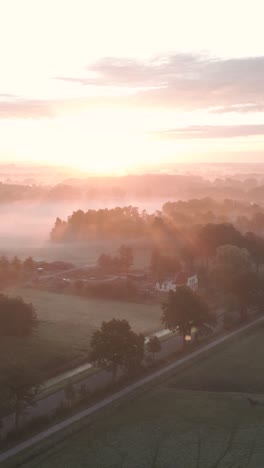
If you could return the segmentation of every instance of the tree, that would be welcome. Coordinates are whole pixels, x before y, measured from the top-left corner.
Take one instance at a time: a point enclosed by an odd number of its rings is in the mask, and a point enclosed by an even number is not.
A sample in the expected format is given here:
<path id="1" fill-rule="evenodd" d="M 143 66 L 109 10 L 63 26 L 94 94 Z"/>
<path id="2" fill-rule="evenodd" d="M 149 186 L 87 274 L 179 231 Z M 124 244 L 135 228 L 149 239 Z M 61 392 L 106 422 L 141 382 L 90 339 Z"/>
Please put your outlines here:
<path id="1" fill-rule="evenodd" d="M 243 272 L 237 275 L 232 282 L 230 286 L 230 290 L 235 296 L 237 300 L 241 321 L 247 318 L 248 309 L 252 306 L 256 306 L 258 301 L 258 289 L 262 290 L 262 286 L 260 289 L 260 283 L 257 276 L 254 272 Z"/>
<path id="2" fill-rule="evenodd" d="M 215 256 L 218 247 L 224 245 L 230 245 L 243 246 L 243 237 L 241 233 L 231 224 L 225 223 L 220 224 L 208 224 L 203 227 L 199 233 L 197 239 L 197 247 L 203 257 L 205 257 L 208 265 L 208 260 L 214 256 Z"/>
<path id="3" fill-rule="evenodd" d="M 232 289 L 233 284 L 240 275 L 249 274 L 252 270 L 252 264 L 250 256 L 248 251 L 244 248 L 240 248 L 236 246 L 232 245 L 223 245 L 225 246 L 218 247 L 215 260 L 211 271 L 211 276 L 217 288 L 227 292 L 233 292 Z"/>
<path id="4" fill-rule="evenodd" d="M 6 272 L 8 270 L 10 265 L 8 260 L 6 256 L 2 255 L 4 256 L 1 256 L 0 261 L 0 269 Z"/>
<path id="5" fill-rule="evenodd" d="M 12 261 L 11 264 L 12 267 L 16 272 L 20 272 L 22 263 L 20 259 L 16 256 L 15 256 Z"/>
<path id="6" fill-rule="evenodd" d="M 251 227 L 252 225 L 253 230 L 262 234 L 264 229 L 264 214 L 261 212 L 256 212 L 253 216 L 250 222 Z"/>
<path id="7" fill-rule="evenodd" d="M 89 357 L 92 364 L 112 372 L 112 380 L 115 382 L 118 369 L 122 368 L 128 370 L 128 371 L 136 368 L 140 365 L 144 357 L 144 335 L 133 332 L 127 320 L 113 319 L 107 322 L 103 321 L 100 330 L 95 331 L 92 337 L 90 346 L 91 348 Z"/>
<path id="8" fill-rule="evenodd" d="M 119 250 L 118 252 L 120 256 L 120 264 L 121 266 L 125 271 L 127 275 L 129 270 L 133 264 L 134 258 L 133 254 L 133 250 L 131 247 L 124 245 L 122 245 Z"/>
<path id="9" fill-rule="evenodd" d="M 33 272 L 35 267 L 35 263 L 32 257 L 31 256 L 26 259 L 25 260 L 23 264 L 23 268 L 30 273 L 32 273 Z"/>
<path id="10" fill-rule="evenodd" d="M 97 261 L 98 266 L 103 269 L 109 269 L 112 265 L 112 260 L 111 256 L 103 253 L 103 254 L 100 255 Z"/>
<path id="11" fill-rule="evenodd" d="M 35 310 L 32 304 L 25 303 L 22 298 L 18 297 L 11 297 L 1 294 L 0 295 L 0 335 L 5 336 L 16 336 L 18 337 L 30 335 L 37 324 L 37 318 Z"/>
<path id="12" fill-rule="evenodd" d="M 165 327 L 174 332 L 178 331 L 183 339 L 184 346 L 186 341 L 186 336 L 191 335 L 192 329 L 194 326 L 198 331 L 209 332 L 211 328 L 216 322 L 215 316 L 210 311 L 207 305 L 199 295 L 186 286 L 177 287 L 176 291 L 170 291 L 167 299 L 162 306 L 163 312 L 161 320 Z"/>
<path id="13" fill-rule="evenodd" d="M 36 396 L 39 392 L 41 388 L 41 379 L 40 375 L 33 370 L 26 367 L 13 367 L 8 370 L 6 375 L 4 384 L 7 390 L 8 397 L 11 404 L 14 409 L 15 415 L 15 430 L 17 431 L 19 427 L 20 418 L 21 416 L 28 406 L 34 406 Z"/>
<path id="14" fill-rule="evenodd" d="M 150 265 L 150 269 L 154 278 L 156 281 L 160 280 L 168 275 L 176 274 L 181 268 L 181 265 L 178 258 L 172 255 L 168 256 L 160 253 L 159 249 L 154 249 L 152 253 Z"/>
<path id="15" fill-rule="evenodd" d="M 259 266 L 264 263 L 264 238 L 259 236 L 258 236 L 252 232 L 247 232 L 245 235 L 245 246 L 249 252 L 256 266 L 256 270 L 258 274 L 259 271 Z"/>
<path id="16" fill-rule="evenodd" d="M 159 339 L 157 336 L 153 336 L 151 337 L 150 337 L 147 343 L 146 347 L 148 352 L 154 354 L 160 352 L 161 348 L 161 344 Z"/>

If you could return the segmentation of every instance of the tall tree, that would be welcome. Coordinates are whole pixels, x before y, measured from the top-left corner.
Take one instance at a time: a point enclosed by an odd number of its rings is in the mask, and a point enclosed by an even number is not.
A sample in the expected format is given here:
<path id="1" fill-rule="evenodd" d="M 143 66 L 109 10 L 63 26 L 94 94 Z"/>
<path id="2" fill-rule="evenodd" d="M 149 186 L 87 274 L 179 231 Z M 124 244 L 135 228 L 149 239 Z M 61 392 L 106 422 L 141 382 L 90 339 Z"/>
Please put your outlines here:
<path id="1" fill-rule="evenodd" d="M 7 257 L 4 254 L 2 257 L 1 255 L 0 262 L 0 269 L 4 271 L 5 273 L 9 268 L 10 264 Z"/>
<path id="2" fill-rule="evenodd" d="M 249 252 L 256 266 L 256 270 L 258 274 L 260 265 L 264 264 L 264 238 L 256 235 L 255 233 L 251 232 L 247 232 L 245 235 L 245 246 Z"/>
<path id="3" fill-rule="evenodd" d="M 42 380 L 39 374 L 35 371 L 26 367 L 11 367 L 6 374 L 4 384 L 7 390 L 8 397 L 12 407 L 15 413 L 15 430 L 17 431 L 19 428 L 19 424 L 21 416 L 28 406 L 34 406 L 36 396 L 39 392 L 41 388 L 41 384 Z"/>
<path id="4" fill-rule="evenodd" d="M 163 312 L 161 320 L 165 327 L 174 332 L 178 331 L 183 339 L 184 346 L 186 341 L 186 336 L 191 335 L 192 328 L 194 327 L 199 331 L 208 332 L 216 322 L 215 316 L 211 312 L 208 307 L 208 306 L 200 296 L 189 288 L 185 286 L 177 287 L 176 291 L 170 291 L 167 299 L 162 306 Z"/>
<path id="5" fill-rule="evenodd" d="M 20 272 L 22 264 L 21 260 L 16 256 L 15 255 L 11 263 L 12 268 L 17 272 Z"/>
<path id="6" fill-rule="evenodd" d="M 144 356 L 144 335 L 133 332 L 127 320 L 112 319 L 108 322 L 103 321 L 100 330 L 95 331 L 92 337 L 90 347 L 91 348 L 89 357 L 92 364 L 112 372 L 112 380 L 115 381 L 118 369 L 122 368 L 127 370 L 131 370 L 140 366 Z"/>
<path id="7" fill-rule="evenodd" d="M 258 305 L 259 301 L 260 295 L 263 289 L 261 282 L 255 273 L 251 271 L 247 272 L 241 272 L 231 281 L 229 290 L 235 295 L 239 309 L 240 319 L 243 320 L 247 318 L 248 310 L 250 307 L 254 307 Z"/>
<path id="8" fill-rule="evenodd" d="M 147 343 L 146 347 L 148 352 L 153 354 L 157 353 L 161 351 L 161 344 L 159 339 L 157 336 L 153 336 L 151 337 L 150 337 Z"/>
<path id="9" fill-rule="evenodd" d="M 35 310 L 32 304 L 24 302 L 22 298 L 18 297 L 11 297 L 1 294 L 0 295 L 0 335 L 5 336 L 17 336 L 19 337 L 29 335 L 33 332 L 34 327 L 36 327 L 37 323 L 37 318 Z"/>
<path id="10" fill-rule="evenodd" d="M 197 247 L 201 254 L 206 260 L 208 265 L 208 260 L 214 256 L 215 256 L 218 247 L 224 245 L 228 245 L 243 246 L 244 242 L 242 234 L 231 224 L 227 223 L 220 224 L 208 224 L 203 227 L 199 233 L 197 239 Z"/>
<path id="11" fill-rule="evenodd" d="M 122 245 L 119 250 L 120 260 L 121 267 L 125 270 L 126 274 L 128 274 L 129 270 L 133 264 L 134 258 L 133 254 L 133 250 L 130 246 Z"/>
<path id="12" fill-rule="evenodd" d="M 169 275 L 176 274 L 181 268 L 181 264 L 178 258 L 174 255 L 169 256 L 161 253 L 158 249 L 154 249 L 152 253 L 150 264 L 150 269 L 154 278 L 156 281 L 160 280 Z"/>
<path id="13" fill-rule="evenodd" d="M 240 248 L 236 246 L 232 245 L 223 245 L 225 246 L 218 247 L 215 259 L 212 268 L 211 273 L 211 277 L 217 287 L 218 288 L 226 291 L 230 291 L 230 288 L 238 276 L 244 274 L 250 273 L 252 270 L 252 262 L 248 251 L 244 248 Z"/>
<path id="14" fill-rule="evenodd" d="M 32 257 L 31 256 L 27 258 L 26 258 L 24 262 L 23 263 L 23 267 L 27 272 L 31 273 L 33 272 L 35 267 L 35 263 Z"/>

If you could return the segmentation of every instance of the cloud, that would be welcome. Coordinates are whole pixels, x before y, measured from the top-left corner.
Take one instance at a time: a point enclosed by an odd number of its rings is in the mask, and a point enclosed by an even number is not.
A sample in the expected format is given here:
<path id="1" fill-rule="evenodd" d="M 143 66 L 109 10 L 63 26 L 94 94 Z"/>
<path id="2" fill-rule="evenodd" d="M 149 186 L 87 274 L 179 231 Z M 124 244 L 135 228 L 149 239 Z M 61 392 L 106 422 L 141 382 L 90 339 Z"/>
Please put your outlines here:
<path id="1" fill-rule="evenodd" d="M 6 94 L 0 94 L 0 118 L 51 118 L 63 112 L 71 112 L 81 108 L 110 107 L 127 107 L 169 109 L 180 111 L 186 111 L 205 110 L 216 113 L 239 113 L 264 112 L 264 56 L 256 57 L 225 59 L 219 59 L 200 54 L 172 54 L 157 56 L 150 60 L 144 61 L 122 58 L 104 58 L 86 68 L 84 77 L 63 77 L 55 78 L 72 83 L 78 83 L 84 87 L 84 95 L 81 97 L 45 100 L 37 99 L 26 99 Z"/>
<path id="2" fill-rule="evenodd" d="M 252 111 L 257 111 L 264 108 L 264 56 L 243 58 L 225 59 L 217 59 L 203 55 L 185 54 L 173 54 L 156 57 L 146 62 L 122 58 L 104 58 L 87 68 L 87 77 L 61 77 L 60 79 L 77 83 L 87 86 L 133 88 L 134 96 L 125 96 L 129 102 L 149 106 L 170 107 L 188 110 L 219 108 L 220 112 L 229 111 L 235 111 L 235 105 L 238 112 L 249 112 L 250 106 Z"/>
<path id="3" fill-rule="evenodd" d="M 101 107 L 107 108 L 108 107 L 112 108 L 116 106 L 123 107 L 126 103 L 121 97 L 117 96 L 113 97 L 97 96 L 88 96 L 59 99 L 40 100 L 36 99 L 17 98 L 5 95 L 5 97 L 0 95 L 0 119 L 38 119 L 53 118 L 62 114 L 75 112 L 84 109 L 97 109 Z"/>
<path id="4" fill-rule="evenodd" d="M 180 128 L 170 129 L 166 131 L 154 132 L 153 135 L 159 138 L 184 139 L 199 139 L 222 138 L 227 138 L 244 137 L 260 135 L 264 135 L 264 125 L 240 125 L 206 126 L 193 125 L 184 128 Z"/>
<path id="5" fill-rule="evenodd" d="M 55 111 L 53 108 L 51 103 L 43 100 L 24 99 L 13 97 L 9 95 L 0 95 L 0 119 L 10 119 L 14 118 L 17 119 L 21 118 L 25 119 L 48 118 L 55 116 Z"/>

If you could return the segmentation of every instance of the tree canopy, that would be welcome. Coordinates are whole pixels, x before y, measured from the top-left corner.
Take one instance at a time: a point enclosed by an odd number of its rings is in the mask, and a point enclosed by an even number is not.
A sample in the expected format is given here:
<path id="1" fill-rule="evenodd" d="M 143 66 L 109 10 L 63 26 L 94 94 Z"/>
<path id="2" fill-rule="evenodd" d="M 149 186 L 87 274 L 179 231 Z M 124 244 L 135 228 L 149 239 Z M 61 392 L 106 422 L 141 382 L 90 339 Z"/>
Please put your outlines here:
<path id="1" fill-rule="evenodd" d="M 34 328 L 37 324 L 37 318 L 35 310 L 32 304 L 24 302 L 23 298 L 17 297 L 11 297 L 1 294 L 0 295 L 0 335 L 5 336 L 13 336 L 22 337 L 31 334 Z"/>
<path id="2" fill-rule="evenodd" d="M 167 299 L 162 306 L 163 312 L 161 320 L 165 327 L 174 332 L 178 331 L 183 338 L 183 342 L 185 345 L 185 339 L 187 335 L 191 335 L 193 326 L 202 332 L 208 332 L 215 323 L 216 321 L 215 317 L 210 311 L 208 306 L 202 298 L 196 293 L 186 286 L 177 287 L 176 291 L 170 291 Z"/>
<path id="3" fill-rule="evenodd" d="M 144 355 L 144 335 L 133 332 L 127 320 L 113 319 L 107 322 L 103 321 L 100 330 L 95 331 L 92 337 L 90 345 L 91 350 L 89 356 L 91 363 L 96 366 L 101 367 L 112 372 L 113 381 L 115 380 L 117 372 L 119 368 L 130 370 L 137 368 L 142 362 Z"/>
<path id="4" fill-rule="evenodd" d="M 40 375 L 35 370 L 24 367 L 17 367 L 15 366 L 10 368 L 7 372 L 5 376 L 4 382 L 2 384 L 6 389 L 7 397 L 11 405 L 15 412 L 15 429 L 18 430 L 19 428 L 19 420 L 21 415 L 25 409 L 29 406 L 33 406 L 35 402 L 35 396 L 39 393 L 42 383 L 42 379 Z"/>
<path id="5" fill-rule="evenodd" d="M 213 257 L 216 253 L 218 247 L 224 245 L 230 245 L 243 246 L 244 243 L 243 236 L 232 224 L 228 223 L 224 223 L 220 224 L 208 224 L 202 227 L 198 235 L 197 241 L 197 245 L 202 255 L 207 258 Z"/>

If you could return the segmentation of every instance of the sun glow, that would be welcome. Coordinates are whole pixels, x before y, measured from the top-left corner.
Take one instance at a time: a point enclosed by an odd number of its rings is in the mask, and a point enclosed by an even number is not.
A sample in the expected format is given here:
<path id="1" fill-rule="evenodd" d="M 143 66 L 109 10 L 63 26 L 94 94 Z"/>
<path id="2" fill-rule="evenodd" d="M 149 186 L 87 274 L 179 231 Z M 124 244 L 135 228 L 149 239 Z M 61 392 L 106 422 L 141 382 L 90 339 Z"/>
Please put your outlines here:
<path id="1" fill-rule="evenodd" d="M 13 160 L 21 160 L 28 161 L 35 160 L 38 154 L 38 163 L 63 164 L 94 174 L 111 175 L 121 175 L 126 173 L 140 170 L 142 165 L 159 162 L 164 152 L 164 144 L 153 140 L 149 131 L 150 119 L 144 119 L 140 113 L 126 110 L 118 111 L 114 109 L 71 112 L 52 119 L 33 121 L 29 121 L 6 122 L 5 129 L 2 136 L 2 146 L 5 142 L 5 152 L 14 155 Z M 15 125 L 16 141 L 12 138 Z"/>

